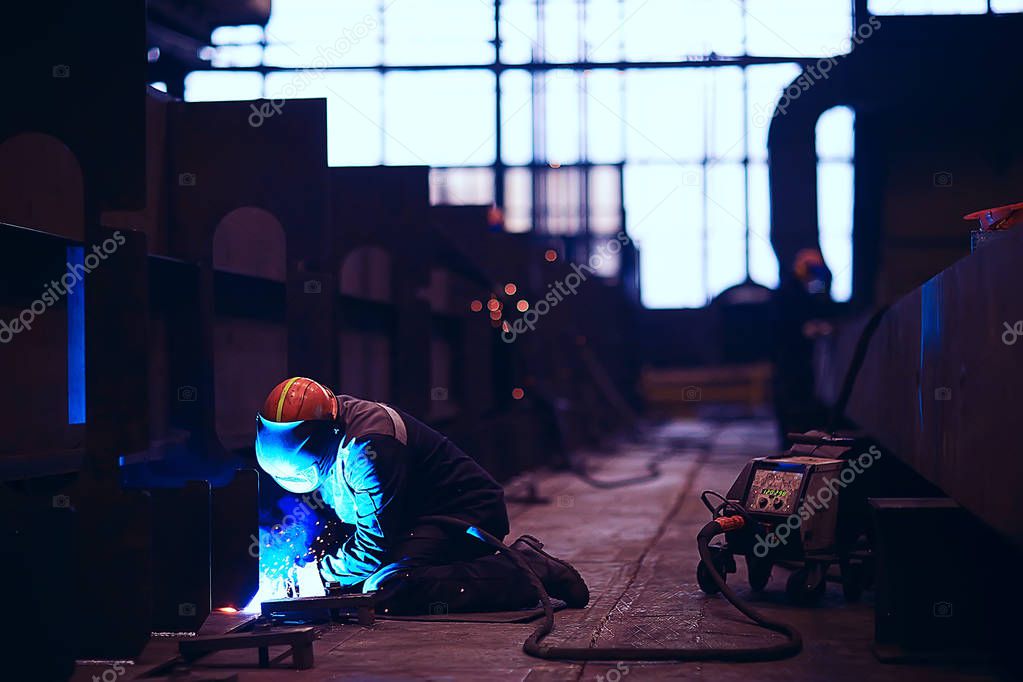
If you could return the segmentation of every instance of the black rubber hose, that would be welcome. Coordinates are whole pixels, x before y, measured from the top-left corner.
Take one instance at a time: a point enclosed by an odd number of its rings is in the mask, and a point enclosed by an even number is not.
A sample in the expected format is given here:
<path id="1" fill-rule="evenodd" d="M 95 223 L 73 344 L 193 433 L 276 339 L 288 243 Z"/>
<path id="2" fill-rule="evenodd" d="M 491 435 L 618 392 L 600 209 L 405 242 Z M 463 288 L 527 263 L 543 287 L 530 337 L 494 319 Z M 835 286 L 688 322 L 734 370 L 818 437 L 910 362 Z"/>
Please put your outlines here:
<path id="1" fill-rule="evenodd" d="M 768 619 L 741 600 L 727 585 L 714 566 L 709 549 L 710 540 L 724 531 L 716 519 L 703 527 L 697 537 L 700 556 L 709 573 L 728 601 L 756 624 L 785 635 L 788 641 L 780 644 L 753 648 L 648 648 L 626 647 L 563 647 L 542 645 L 542 640 L 554 630 L 554 609 L 542 582 L 518 551 L 512 549 L 492 535 L 457 518 L 442 516 L 430 516 L 419 520 L 426 523 L 433 522 L 459 528 L 493 546 L 523 570 L 538 593 L 544 612 L 544 617 L 523 644 L 523 651 L 530 656 L 547 660 L 594 661 L 709 661 L 746 662 L 780 660 L 798 654 L 802 648 L 802 638 L 798 630 L 788 624 Z"/>
<path id="2" fill-rule="evenodd" d="M 655 456 L 646 465 L 648 473 L 644 475 L 622 479 L 609 481 L 605 481 L 594 478 L 586 472 L 585 463 L 572 471 L 581 481 L 597 489 L 613 489 L 630 486 L 655 480 L 661 476 L 661 472 L 659 462 L 659 458 Z"/>
<path id="3" fill-rule="evenodd" d="M 828 425 L 828 431 L 833 433 L 837 429 L 844 414 L 860 371 L 866 358 L 869 345 L 883 318 L 890 306 L 882 305 L 870 317 L 861 332 L 848 367 L 844 376 L 842 386 L 830 413 Z"/>
<path id="4" fill-rule="evenodd" d="M 647 474 L 618 480 L 601 480 L 593 477 L 587 472 L 585 458 L 577 465 L 573 465 L 571 472 L 583 482 L 597 489 L 615 489 L 649 482 L 660 478 L 662 474 L 660 463 L 672 455 L 675 451 L 671 449 L 654 454 L 646 464 Z M 709 442 L 698 446 L 702 449 L 709 449 Z M 718 434 L 714 434 L 711 439 L 716 438 Z"/>

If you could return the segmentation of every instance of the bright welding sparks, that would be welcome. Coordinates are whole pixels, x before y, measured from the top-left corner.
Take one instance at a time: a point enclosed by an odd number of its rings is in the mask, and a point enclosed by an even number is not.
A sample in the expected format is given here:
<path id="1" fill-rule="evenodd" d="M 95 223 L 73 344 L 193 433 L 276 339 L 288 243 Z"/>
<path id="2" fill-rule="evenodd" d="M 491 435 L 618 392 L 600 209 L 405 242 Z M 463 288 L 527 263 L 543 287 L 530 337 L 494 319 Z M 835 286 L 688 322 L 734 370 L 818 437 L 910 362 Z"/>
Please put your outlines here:
<path id="1" fill-rule="evenodd" d="M 316 563 L 311 563 L 301 567 L 295 566 L 290 578 L 292 589 L 296 584 L 298 589 L 289 594 L 285 582 L 268 579 L 261 571 L 259 591 L 242 611 L 249 614 L 260 612 L 262 602 L 267 600 L 303 596 L 326 596 Z"/>
<path id="2" fill-rule="evenodd" d="M 277 503 L 284 515 L 280 522 L 269 526 L 261 525 L 259 529 L 259 565 L 260 571 L 258 592 L 243 610 L 247 613 L 259 612 L 263 600 L 304 596 L 322 596 L 324 592 L 312 547 L 319 536 L 318 531 L 322 529 L 316 511 L 303 501 L 293 496 L 286 496 Z"/>

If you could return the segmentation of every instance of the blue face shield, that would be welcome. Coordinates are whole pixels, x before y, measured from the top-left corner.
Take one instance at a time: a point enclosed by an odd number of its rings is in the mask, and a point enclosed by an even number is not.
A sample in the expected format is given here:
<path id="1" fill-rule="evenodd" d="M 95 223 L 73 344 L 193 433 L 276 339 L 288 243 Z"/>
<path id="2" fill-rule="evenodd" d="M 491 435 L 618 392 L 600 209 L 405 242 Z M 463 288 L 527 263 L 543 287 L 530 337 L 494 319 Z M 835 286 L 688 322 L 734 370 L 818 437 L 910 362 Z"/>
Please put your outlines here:
<path id="1" fill-rule="evenodd" d="M 276 482 L 289 492 L 299 494 L 309 493 L 320 487 L 333 461 L 340 435 L 335 434 L 334 422 L 321 420 L 309 420 L 290 422 L 275 422 L 266 420 L 257 414 L 257 432 L 255 446 L 257 460 L 261 468 L 273 477 Z"/>

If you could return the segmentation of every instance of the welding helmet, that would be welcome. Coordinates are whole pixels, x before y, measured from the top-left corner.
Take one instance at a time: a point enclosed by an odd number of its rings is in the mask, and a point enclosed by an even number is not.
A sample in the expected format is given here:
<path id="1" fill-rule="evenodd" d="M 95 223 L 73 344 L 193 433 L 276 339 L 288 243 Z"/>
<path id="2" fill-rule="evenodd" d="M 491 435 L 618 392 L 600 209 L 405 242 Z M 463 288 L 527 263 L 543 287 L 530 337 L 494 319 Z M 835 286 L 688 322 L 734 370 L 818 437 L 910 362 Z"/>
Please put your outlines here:
<path id="1" fill-rule="evenodd" d="M 296 377 L 280 383 L 271 392 L 257 418 L 257 429 L 255 447 L 257 460 L 261 468 L 273 477 L 278 484 L 291 493 L 302 494 L 311 492 L 321 485 L 334 462 L 338 443 L 341 437 L 336 421 L 339 410 L 336 397 L 329 389 L 311 379 Z"/>

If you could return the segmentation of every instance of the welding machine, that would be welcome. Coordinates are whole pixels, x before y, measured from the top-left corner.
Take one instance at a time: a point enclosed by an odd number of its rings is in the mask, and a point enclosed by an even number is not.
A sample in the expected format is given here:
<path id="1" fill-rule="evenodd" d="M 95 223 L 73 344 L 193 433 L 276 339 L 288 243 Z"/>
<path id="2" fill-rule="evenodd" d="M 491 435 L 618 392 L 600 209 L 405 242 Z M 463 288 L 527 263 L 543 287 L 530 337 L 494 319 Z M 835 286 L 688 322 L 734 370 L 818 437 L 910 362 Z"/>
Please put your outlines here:
<path id="1" fill-rule="evenodd" d="M 791 601 L 802 604 L 815 602 L 823 595 L 829 566 L 839 564 L 844 595 L 850 602 L 858 599 L 872 572 L 870 553 L 865 541 L 868 528 L 865 486 L 869 470 L 882 453 L 877 447 L 854 437 L 813 431 L 789 436 L 794 445 L 784 454 L 753 459 L 747 463 L 725 497 L 708 490 L 701 497 L 715 517 L 736 514 L 746 519 L 743 526 L 725 533 L 725 543 L 710 546 L 712 561 L 721 577 L 736 572 L 735 555 L 745 556 L 750 586 L 757 591 L 765 589 L 774 565 L 786 565 L 795 569 L 788 579 L 786 593 Z M 716 594 L 720 589 L 701 560 L 697 569 L 698 584 L 705 593 Z"/>

